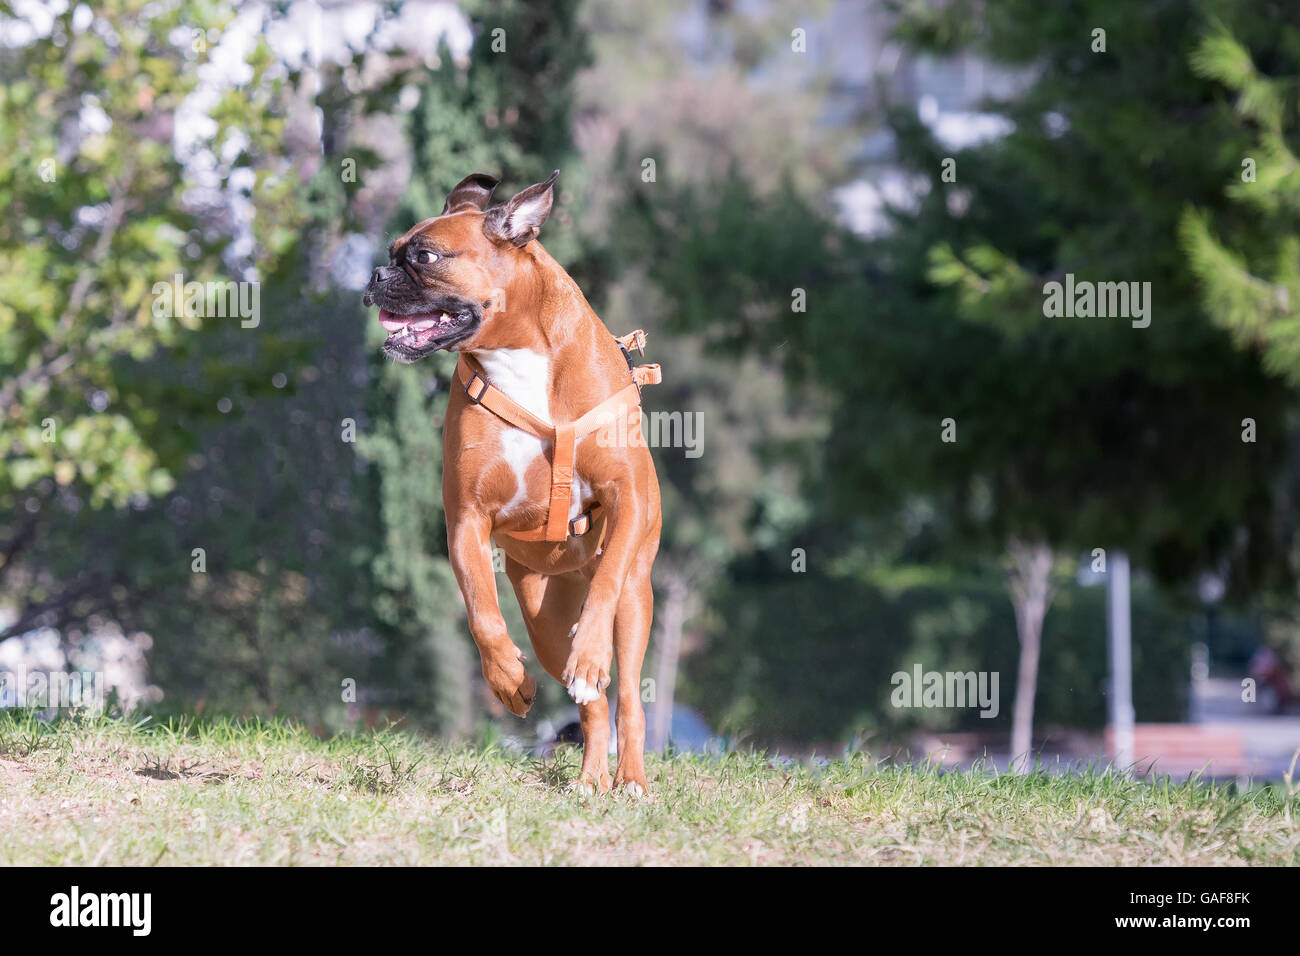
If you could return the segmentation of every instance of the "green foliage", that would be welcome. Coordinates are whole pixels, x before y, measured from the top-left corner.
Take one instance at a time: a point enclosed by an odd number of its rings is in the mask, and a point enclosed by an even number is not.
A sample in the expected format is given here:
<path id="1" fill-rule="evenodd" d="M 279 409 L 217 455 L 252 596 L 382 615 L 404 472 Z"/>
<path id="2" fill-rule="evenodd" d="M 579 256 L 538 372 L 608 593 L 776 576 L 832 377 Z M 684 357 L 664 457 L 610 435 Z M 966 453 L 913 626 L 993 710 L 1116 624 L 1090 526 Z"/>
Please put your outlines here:
<path id="1" fill-rule="evenodd" d="M 688 659 L 685 697 L 716 726 L 758 746 L 870 738 L 873 749 L 905 744 L 908 733 L 922 728 L 1006 733 L 1010 725 L 1019 647 L 1011 607 L 1003 583 L 995 577 L 951 577 L 930 566 L 917 576 L 844 567 L 835 569 L 815 545 L 810 548 L 808 573 L 791 574 L 787 565 L 757 559 L 734 569 L 741 582 L 718 599 L 715 618 L 706 621 L 711 652 Z M 1036 703 L 1037 724 L 1099 729 L 1105 722 L 1106 651 L 1100 625 L 1105 615 L 1105 589 L 1060 582 L 1051 613 L 1047 616 Z M 1135 705 L 1139 721 L 1174 721 L 1185 719 L 1189 616 L 1171 610 L 1150 588 L 1137 587 L 1133 596 Z M 999 673 L 999 712 L 995 718 L 981 718 L 977 709 L 905 709 L 892 706 L 893 673 L 911 674 L 918 663 L 924 671 L 954 672 L 983 671 Z"/>
<path id="2" fill-rule="evenodd" d="M 1280 22 L 1271 19 L 1265 28 L 1254 11 L 1211 22 L 1189 58 L 1194 71 L 1224 87 L 1232 100 L 1218 111 L 1234 130 L 1233 142 L 1240 145 L 1239 169 L 1223 190 L 1236 206 L 1211 214 L 1196 204 L 1186 210 L 1179 229 L 1181 242 L 1202 288 L 1206 309 L 1242 349 L 1259 352 L 1267 369 L 1295 383 L 1300 382 L 1300 234 L 1296 226 L 1300 212 L 1300 159 L 1297 155 L 1300 66 L 1300 20 L 1294 10 L 1276 11 Z"/>
<path id="3" fill-rule="evenodd" d="M 940 180 L 941 161 L 949 152 L 909 113 L 892 117 L 902 166 L 928 183 L 915 210 L 893 209 L 894 232 L 867 244 L 842 234 L 793 195 L 761 200 L 736 183 L 693 197 L 694 217 L 662 215 L 653 266 L 681 324 L 715 341 L 783 357 L 788 371 L 830 393 L 835 409 L 817 497 L 836 513 L 883 516 L 924 499 L 936 537 L 949 542 L 949 556 L 992 556 L 1013 536 L 1069 548 L 1121 546 L 1171 584 L 1225 560 L 1241 592 L 1279 584 L 1277 554 L 1286 548 L 1272 519 L 1275 480 L 1284 457 L 1287 392 L 1269 379 L 1254 356 L 1234 350 L 1203 309 L 1196 283 L 1176 239 L 1188 196 L 1221 208 L 1226 163 L 1220 148 L 1207 160 L 1197 143 L 1234 139 L 1233 129 L 1211 105 L 1211 90 L 1185 64 L 1196 38 L 1187 3 L 1144 14 L 1127 5 L 1096 1 L 1066 14 L 1046 12 L 1036 3 L 1007 0 L 957 29 L 978 54 L 1039 67 L 1033 83 L 1014 100 L 987 104 L 1014 124 L 1009 136 L 956 152 L 958 183 Z M 1127 318 L 1046 318 L 1043 287 L 1069 273 L 1084 281 L 1150 282 L 1151 326 L 1134 329 Z M 1093 54 L 1078 23 L 1109 23 L 1110 51 Z M 808 315 L 790 313 L 790 288 L 808 288 Z M 1242 417 L 1262 423 L 1256 444 L 1240 441 Z M 940 442 L 941 421 L 956 421 L 957 442 Z"/>
<path id="4" fill-rule="evenodd" d="M 1163 585 L 1178 588 L 1206 568 L 1225 574 L 1238 598 L 1285 587 L 1291 524 L 1283 520 L 1292 395 L 1251 351 L 1237 350 L 1203 303 L 1196 275 L 1177 239 L 1188 201 L 1216 216 L 1231 209 L 1222 192 L 1247 139 L 1189 63 L 1203 21 L 1196 3 L 1177 3 L 1150 10 L 1104 0 L 1051 10 L 1031 1 L 906 5 L 899 36 L 924 52 L 968 52 L 1027 70 L 1016 97 L 983 106 L 1009 120 L 1010 135 L 959 150 L 943 146 L 910 112 L 898 111 L 890 122 L 903 172 L 924 183 L 915 208 L 888 210 L 895 228 L 880 239 L 861 241 L 829 222 L 818 204 L 790 190 L 766 196 L 738 172 L 708 188 L 657 190 L 632 221 L 644 223 L 648 266 L 675 333 L 698 335 L 713 349 L 772 360 L 831 410 L 824 440 L 805 447 L 808 479 L 788 509 L 808 525 L 762 559 L 733 562 L 734 588 L 720 587 L 700 625 L 714 643 L 690 668 L 689 696 L 714 718 L 768 740 L 842 735 L 863 726 L 907 728 L 887 706 L 887 674 L 931 649 L 927 667 L 1001 671 L 1010 706 L 1016 645 L 1010 605 L 990 579 L 918 587 L 891 599 L 864 583 L 865 569 L 903 561 L 989 569 L 1009 538 L 1044 540 L 1063 552 L 1122 546 Z M 1102 719 L 1103 594 L 1066 587 L 1046 622 L 1039 719 L 1095 725 Z M 1140 719 L 1180 718 L 1185 668 L 1157 663 L 1186 658 L 1187 622 L 1144 593 L 1135 607 Z M 1152 324 L 1135 329 L 1128 318 L 1047 318 L 1044 285 L 1069 273 L 1083 281 L 1150 282 Z M 807 574 L 792 573 L 784 553 L 795 543 L 813 554 Z M 1105 25 L 1109 51 L 1094 54 L 1084 24 Z M 1240 440 L 1246 416 L 1260 424 L 1254 444 Z M 807 314 L 790 309 L 795 287 L 807 291 Z M 955 157 L 958 182 L 942 182 L 942 162 Z M 957 442 L 940 441 L 945 419 L 955 421 Z"/>
<path id="5" fill-rule="evenodd" d="M 380 157 L 365 147 L 371 114 L 392 114 L 409 70 L 354 92 L 338 66 L 302 67 L 268 82 L 271 53 L 260 39 L 248 58 L 253 77 L 216 104 L 213 148 L 246 134 L 244 152 L 223 154 L 222 177 L 246 165 L 255 171 L 253 254 L 237 266 L 259 269 L 262 325 L 154 316 L 152 282 L 216 277 L 233 256 L 225 217 L 181 201 L 190 185 L 171 152 L 171 122 L 207 56 L 205 43 L 172 42 L 226 22 L 228 8 L 187 4 L 164 13 L 123 2 L 99 12 L 122 37 L 112 48 L 90 32 L 61 47 L 49 40 L 6 52 L 0 131 L 16 154 L 44 155 L 35 138 L 51 139 L 90 96 L 114 121 L 108 134 L 79 143 L 80 153 L 52 184 L 17 164 L 0 172 L 13 215 L 0 228 L 0 357 L 18 372 L 2 384 L 14 401 L 0 427 L 7 459 L 1 472 L 0 569 L 19 616 L 0 635 L 51 623 L 72 639 L 105 618 L 152 635 L 151 679 L 166 690 L 165 708 L 198 707 L 209 713 L 291 713 L 321 728 L 400 713 L 417 726 L 467 733 L 477 712 L 473 655 L 445 551 L 440 489 L 440 427 L 450 363 L 446 356 L 415 369 L 392 367 L 379 356 L 379 329 L 354 292 L 321 291 L 342 233 L 372 229 L 353 186 L 338 177 L 341 157 L 356 159 L 363 176 L 380 176 Z M 416 172 L 399 219 L 401 229 L 440 210 L 444 189 L 475 169 L 541 177 L 563 161 L 568 140 L 567 85 L 586 54 L 567 6 L 495 5 L 477 30 L 506 25 L 510 54 L 494 53 L 480 34 L 470 62 L 418 74 L 423 94 L 409 131 L 417 145 Z M 287 110 L 300 109 L 306 94 L 323 119 L 322 157 L 283 137 Z M 78 222 L 77 209 L 119 197 L 121 209 L 99 233 Z M 56 62 L 60 79 L 47 86 L 30 81 Z M 56 419 L 58 442 L 42 441 L 46 416 Z M 72 37 L 71 10 L 56 22 L 56 32 Z M 352 680 L 357 700 L 349 707 L 340 691 Z M 534 98 L 534 73 L 552 83 Z"/>
<path id="6" fill-rule="evenodd" d="M 481 171 L 502 180 L 498 199 L 547 178 L 553 169 L 561 168 L 560 199 L 542 238 L 551 254 L 566 265 L 582 254 L 569 228 L 581 204 L 583 177 L 571 143 L 572 86 L 576 73 L 590 61 L 586 35 L 576 25 L 577 7 L 573 3 L 508 1 L 467 7 L 477 34 L 467 68 L 445 68 L 429 75 L 407 124 L 412 148 L 413 174 L 394 227 L 403 232 L 412 224 L 439 213 L 450 189 L 468 174 Z M 496 42 L 505 42 L 504 52 L 492 49 Z"/>
<path id="7" fill-rule="evenodd" d="M 373 383 L 368 397 L 370 427 L 359 443 L 358 453 L 372 465 L 378 497 L 377 519 L 382 536 L 371 561 L 373 611 L 383 630 L 393 636 L 395 647 L 424 648 L 425 665 L 416 674 L 432 669 L 432 686 L 426 687 L 435 726 L 451 733 L 465 733 L 472 715 L 473 650 L 465 633 L 456 584 L 447 560 L 441 494 L 442 452 L 440 424 L 445 407 L 445 391 L 430 394 L 424 377 L 403 367 L 381 367 L 376 336 L 371 335 Z M 390 654 L 391 679 L 404 686 L 416 675 Z"/>
<path id="8" fill-rule="evenodd" d="M 439 211 L 448 188 L 471 171 L 503 177 L 503 195 L 562 169 L 560 201 L 542 236 L 618 332 L 644 326 L 666 383 L 645 393 L 647 410 L 703 416 L 703 457 L 656 448 L 667 519 L 658 573 L 689 585 L 687 643 L 711 642 L 688 666 L 684 694 L 718 722 L 768 741 L 907 731 L 953 715 L 900 713 L 889 707 L 889 673 L 909 668 L 1000 670 L 1006 702 L 996 726 L 1009 718 L 1015 643 L 1009 603 L 987 570 L 1010 535 L 1046 539 L 1063 550 L 1124 546 L 1165 585 L 1214 567 L 1247 596 L 1284 584 L 1296 503 L 1280 475 L 1296 474 L 1291 417 L 1300 358 L 1295 11 L 1266 1 L 1267 17 L 1232 4 L 1177 2 L 1144 11 L 1117 0 L 1089 0 L 1050 10 L 1031 0 L 906 4 L 899 36 L 921 51 L 966 52 L 1032 68 L 1023 96 L 987 106 L 1013 123 L 1011 135 L 957 152 L 958 183 L 938 177 L 948 150 L 908 113 L 889 117 L 901 166 L 928 185 L 916 209 L 891 210 L 895 231 L 865 242 L 830 221 L 831 163 L 790 116 L 817 104 L 783 89 L 768 99 L 711 53 L 705 72 L 735 116 L 695 115 L 688 83 L 658 95 L 682 65 L 676 8 L 646 21 L 645 34 L 618 33 L 646 13 L 521 0 L 466 4 L 477 34 L 470 58 L 356 87 L 355 64 L 275 73 L 264 42 L 251 51 L 252 78 L 222 96 L 214 112 L 219 179 L 252 168 L 253 251 L 237 255 L 225 217 L 193 204 L 170 134 L 207 54 L 175 37 L 225 27 L 234 12 L 227 4 L 114 1 L 98 9 L 119 37 L 72 29 L 72 8 L 54 18 L 61 38 L 0 51 L 0 147 L 10 159 L 0 175 L 0 587 L 21 609 L 15 630 L 52 622 L 71 635 L 106 616 L 155 636 L 151 663 L 169 703 L 220 713 L 292 712 L 320 728 L 402 712 L 421 728 L 465 735 L 478 715 L 476 665 L 446 556 L 440 495 L 441 437 L 452 357 L 399 368 L 378 357 L 379 329 L 353 293 L 319 291 L 341 233 L 376 231 L 375 182 L 339 183 L 339 159 L 356 158 L 363 179 L 397 154 L 366 143 L 370 114 L 399 115 L 398 90 L 413 83 L 421 95 L 404 119 L 412 173 L 389 228 L 396 233 Z M 1064 583 L 1047 623 L 1038 705 L 1042 720 L 1095 726 L 1101 719 L 1101 592 Z M 1179 716 L 1188 622 L 1139 588 L 1135 634 L 1140 719 Z M 156 281 L 223 278 L 250 267 L 263 280 L 263 327 L 153 314 Z M 1043 285 L 1071 273 L 1084 280 L 1150 281 L 1153 320 L 1044 318 Z M 575 92 L 591 56 L 583 24 L 611 19 L 603 63 L 585 81 L 642 87 L 605 113 L 583 107 L 587 167 L 574 156 Z M 734 41 L 734 64 L 760 72 L 785 3 L 757 17 L 711 13 L 709 29 Z M 355 781 L 368 794 L 408 788 L 410 773 L 377 760 L 357 763 Z M 294 146 L 289 112 L 320 109 L 323 152 Z M 68 138 L 78 116 L 101 109 L 107 131 Z M 1108 28 L 1108 53 L 1089 51 L 1090 23 Z M 814 555 L 804 575 L 787 569 L 794 544 Z M 657 157 L 660 182 L 639 180 L 640 156 Z M 362 695 L 349 714 L 338 690 L 351 677 Z M 1258 422 L 1258 442 L 1240 442 L 1244 417 Z M 939 441 L 942 419 L 956 420 L 957 443 Z M 602 131 L 635 127 L 614 150 Z M 1240 182 L 1245 157 L 1256 159 L 1257 181 Z M 341 440 L 344 420 L 356 421 L 358 444 Z M 192 572 L 193 549 L 205 549 L 206 572 Z"/>
<path id="9" fill-rule="evenodd" d="M 943 184 L 938 177 L 940 148 L 908 120 L 897 124 L 906 163 L 932 184 L 918 214 L 900 219 L 900 235 L 877 244 L 889 263 L 889 281 L 878 284 L 878 315 L 862 325 L 862 353 L 879 355 L 887 376 L 876 392 L 929 418 L 912 439 L 925 449 L 916 469 L 905 455 L 894 464 L 942 494 L 975 484 L 986 501 L 958 500 L 958 526 L 990 533 L 995 543 L 1014 533 L 1082 549 L 1110 542 L 1124 546 L 1165 581 L 1176 581 L 1234 550 L 1237 524 L 1249 528 L 1250 548 L 1237 565 L 1239 585 L 1248 590 L 1268 582 L 1265 570 L 1276 545 L 1267 514 L 1271 480 L 1281 463 L 1285 394 L 1267 382 L 1252 357 L 1232 354 L 1205 315 L 1175 238 L 1187 196 L 1215 198 L 1222 180 L 1221 159 L 1202 160 L 1190 139 L 1229 137 L 1229 129 L 1187 123 L 1188 111 L 1202 113 L 1209 92 L 1180 61 L 1194 40 L 1186 8 L 1143 15 L 1121 4 L 1095 2 L 1070 12 L 1048 13 L 1035 5 L 1005 1 L 972 31 L 976 52 L 1043 66 L 1032 86 L 1014 101 L 989 105 L 1015 124 L 1007 138 L 957 154 L 958 184 Z M 1081 280 L 1150 282 L 1152 323 L 1139 330 L 1120 318 L 1044 318 L 1043 285 L 1068 273 Z M 1240 419 L 1268 420 L 1272 435 L 1253 445 L 1240 442 Z M 1107 25 L 1108 52 L 1094 53 L 1078 23 Z M 941 416 L 957 420 L 958 441 L 942 449 L 932 440 Z M 928 250 L 929 268 L 922 285 L 909 264 L 918 245 Z M 964 213 L 953 212 L 947 201 L 955 188 L 970 195 Z"/>
<path id="10" fill-rule="evenodd" d="M 172 487 L 184 449 L 149 398 L 122 388 L 121 368 L 182 344 L 212 323 L 153 310 L 156 284 L 182 272 L 188 279 L 224 278 L 222 264 L 231 237 L 206 231 L 200 208 L 182 201 L 189 184 L 173 154 L 171 116 L 195 86 L 204 54 L 172 40 L 172 31 L 220 30 L 234 13 L 227 4 L 178 3 L 164 11 L 138 0 L 121 0 L 101 7 L 98 15 L 112 20 L 114 43 L 102 31 L 73 29 L 74 6 L 55 17 L 51 36 L 5 50 L 0 65 L 0 151 L 13 160 L 0 173 L 0 203 L 7 211 L 0 229 L 0 514 L 11 513 L 20 500 L 32 514 L 63 488 L 91 507 L 123 506 L 134 496 L 157 496 Z M 259 173 L 250 197 L 280 229 L 294 230 L 294 210 L 285 204 L 281 164 L 268 159 L 268 149 L 279 141 L 281 117 L 258 69 L 239 95 L 229 100 L 207 145 L 224 158 L 214 171 L 223 188 L 236 168 L 250 166 Z M 283 246 L 259 231 L 245 265 L 270 269 Z M 79 127 L 79 118 L 94 115 L 100 122 Z M 227 147 L 245 142 L 235 156 Z M 104 410 L 90 407 L 92 395 Z"/>
<path id="11" fill-rule="evenodd" d="M 196 577 L 190 572 L 192 547 L 208 548 L 216 565 L 232 570 L 253 567 L 259 558 L 256 535 L 238 542 L 266 513 L 235 522 L 219 481 L 208 485 L 194 474 L 221 452 L 203 439 L 225 419 L 221 399 L 240 410 L 277 392 L 271 381 L 300 347 L 270 322 L 257 329 L 241 327 L 239 318 L 207 318 L 157 307 L 178 274 L 184 282 L 257 278 L 270 289 L 303 215 L 281 146 L 284 112 L 278 84 L 267 79 L 265 49 L 250 57 L 251 76 L 224 101 L 212 133 L 194 145 L 218 156 L 206 185 L 225 191 L 240 169 L 255 173 L 245 197 L 259 208 L 249 246 L 238 248 L 223 203 L 195 200 L 194 183 L 175 156 L 172 136 L 182 104 L 197 88 L 209 48 L 234 15 L 227 3 L 179 3 L 166 7 L 125 0 L 98 6 L 93 27 L 75 28 L 79 7 L 69 6 L 52 20 L 51 33 L 0 53 L 0 147 L 13 160 L 0 170 L 0 370 L 0 591 L 17 618 L 5 621 L 0 636 L 54 624 L 71 639 L 107 617 L 130 629 L 147 621 L 170 648 L 173 633 L 164 620 L 192 641 L 201 630 L 183 611 Z M 197 675 L 239 673 L 244 658 L 235 651 Z M 265 702 L 266 668 L 246 694 Z M 212 619 L 217 630 L 236 626 L 227 615 Z M 199 520 L 211 508 L 212 525 Z"/>

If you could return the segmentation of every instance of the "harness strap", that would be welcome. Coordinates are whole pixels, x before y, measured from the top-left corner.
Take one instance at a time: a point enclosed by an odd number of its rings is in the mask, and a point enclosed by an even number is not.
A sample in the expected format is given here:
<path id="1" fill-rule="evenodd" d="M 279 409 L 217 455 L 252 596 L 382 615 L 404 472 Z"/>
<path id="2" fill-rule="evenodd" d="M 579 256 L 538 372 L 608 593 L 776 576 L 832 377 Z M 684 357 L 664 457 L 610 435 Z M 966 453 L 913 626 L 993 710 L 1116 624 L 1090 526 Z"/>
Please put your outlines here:
<path id="1" fill-rule="evenodd" d="M 622 336 L 616 336 L 616 340 L 625 351 L 630 351 L 634 349 L 640 353 L 644 353 L 646 342 L 646 335 L 644 331 L 639 329 Z"/>
<path id="2" fill-rule="evenodd" d="M 632 369 L 635 382 L 639 386 L 656 384 L 660 384 L 662 380 L 661 366 L 656 363 L 637 366 Z"/>
<path id="3" fill-rule="evenodd" d="M 576 429 L 573 423 L 555 425 L 550 501 L 545 536 L 546 541 L 565 541 L 568 536 L 568 516 L 571 500 L 573 472 L 576 449 Z"/>
<path id="4" fill-rule="evenodd" d="M 591 528 L 600 508 L 599 502 L 570 521 L 567 517 L 571 502 L 577 440 L 605 425 L 625 409 L 636 408 L 635 414 L 629 417 L 629 424 L 640 421 L 640 387 L 644 384 L 658 384 L 661 380 L 660 366 L 656 365 L 633 367 L 628 359 L 633 382 L 586 413 L 574 422 L 553 424 L 536 415 L 493 386 L 481 372 L 474 369 L 477 363 L 465 352 L 458 359 L 457 374 L 471 403 L 480 405 L 508 423 L 553 443 L 551 485 L 546 524 L 533 530 L 502 532 L 518 540 L 562 542 L 573 536 L 580 536 Z M 628 347 L 644 350 L 645 332 L 638 330 L 617 339 L 626 356 Z"/>
<path id="5" fill-rule="evenodd" d="M 472 403 L 482 405 L 494 414 L 510 423 L 543 439 L 553 440 L 555 436 L 554 426 L 528 410 L 491 385 L 485 377 L 472 369 L 466 355 L 462 353 L 459 359 L 457 370 L 467 396 Z"/>

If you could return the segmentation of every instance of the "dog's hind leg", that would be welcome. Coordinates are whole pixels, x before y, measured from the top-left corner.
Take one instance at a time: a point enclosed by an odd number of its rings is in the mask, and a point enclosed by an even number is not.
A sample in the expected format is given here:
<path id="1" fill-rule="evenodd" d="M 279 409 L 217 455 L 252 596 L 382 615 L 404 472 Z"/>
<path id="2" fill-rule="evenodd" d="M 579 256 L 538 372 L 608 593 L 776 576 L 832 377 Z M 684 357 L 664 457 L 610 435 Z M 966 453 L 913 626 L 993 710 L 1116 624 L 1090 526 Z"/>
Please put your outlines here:
<path id="1" fill-rule="evenodd" d="M 571 649 L 571 632 L 578 620 L 587 591 L 588 580 L 581 572 L 547 575 L 531 571 L 507 556 L 506 571 L 515 591 L 529 636 L 538 660 L 546 671 L 559 682 Z M 583 762 L 578 782 L 608 791 L 611 784 L 608 768 L 609 714 L 606 695 L 602 692 L 593 700 L 578 707 L 584 742 Z"/>
<path id="2" fill-rule="evenodd" d="M 614 622 L 614 652 L 617 671 L 617 708 L 616 713 L 618 762 L 613 786 L 624 787 L 630 795 L 643 795 L 649 792 L 644 763 L 645 720 L 640 687 L 642 665 L 650 637 L 654 602 L 650 576 L 659 541 L 657 532 L 643 543 L 631 568 L 621 594 Z"/>

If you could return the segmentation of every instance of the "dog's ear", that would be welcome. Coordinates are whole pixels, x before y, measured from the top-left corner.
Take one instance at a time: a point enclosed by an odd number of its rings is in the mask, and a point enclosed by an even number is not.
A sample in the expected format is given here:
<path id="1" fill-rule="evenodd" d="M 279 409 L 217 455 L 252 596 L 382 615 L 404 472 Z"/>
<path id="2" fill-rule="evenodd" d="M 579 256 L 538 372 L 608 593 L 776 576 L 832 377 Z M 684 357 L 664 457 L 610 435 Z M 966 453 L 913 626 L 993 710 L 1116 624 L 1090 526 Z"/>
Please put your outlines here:
<path id="1" fill-rule="evenodd" d="M 471 207 L 480 211 L 486 208 L 491 198 L 492 193 L 499 181 L 487 174 L 475 173 L 462 180 L 447 196 L 441 216 L 465 207 Z"/>
<path id="2" fill-rule="evenodd" d="M 544 182 L 529 187 L 514 196 L 507 202 L 488 210 L 483 226 L 484 231 L 489 237 L 522 246 L 536 238 L 552 207 L 554 194 L 553 187 L 560 170 L 555 170 L 549 179 Z"/>

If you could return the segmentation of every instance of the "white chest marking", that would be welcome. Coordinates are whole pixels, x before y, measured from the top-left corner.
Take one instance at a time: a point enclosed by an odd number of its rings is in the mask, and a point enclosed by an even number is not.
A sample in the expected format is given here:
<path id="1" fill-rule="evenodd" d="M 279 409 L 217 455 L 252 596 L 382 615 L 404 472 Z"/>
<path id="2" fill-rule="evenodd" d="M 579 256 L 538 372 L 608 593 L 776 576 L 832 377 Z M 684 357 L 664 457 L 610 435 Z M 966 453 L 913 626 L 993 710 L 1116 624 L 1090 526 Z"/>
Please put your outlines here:
<path id="1" fill-rule="evenodd" d="M 552 421 L 549 402 L 549 360 L 529 349 L 498 349 L 473 352 L 492 384 L 517 403 L 547 421 Z M 533 461 L 544 454 L 550 442 L 517 428 L 511 427 L 501 431 L 501 446 L 503 458 L 511 468 L 516 480 L 516 489 L 512 498 L 501 511 L 506 514 L 522 505 L 526 496 L 526 473 Z M 575 473 L 569 514 L 571 520 L 582 512 L 582 502 L 591 496 L 591 487 Z M 575 444 L 580 447 L 582 438 Z"/>
<path id="2" fill-rule="evenodd" d="M 550 422 L 549 395 L 549 360 L 529 349 L 498 349 L 480 351 L 473 353 L 493 385 L 524 408 Z M 500 436 L 502 456 L 515 475 L 516 487 L 513 497 L 502 509 L 502 514 L 507 514 L 523 504 L 526 496 L 526 473 L 531 463 L 544 453 L 550 442 L 515 427 L 502 429 Z"/>
<path id="3" fill-rule="evenodd" d="M 550 421 L 549 392 L 549 361 L 547 357 L 536 353 L 529 349 L 496 349 L 479 351 L 473 353 L 493 385 L 513 400 L 541 418 Z"/>

